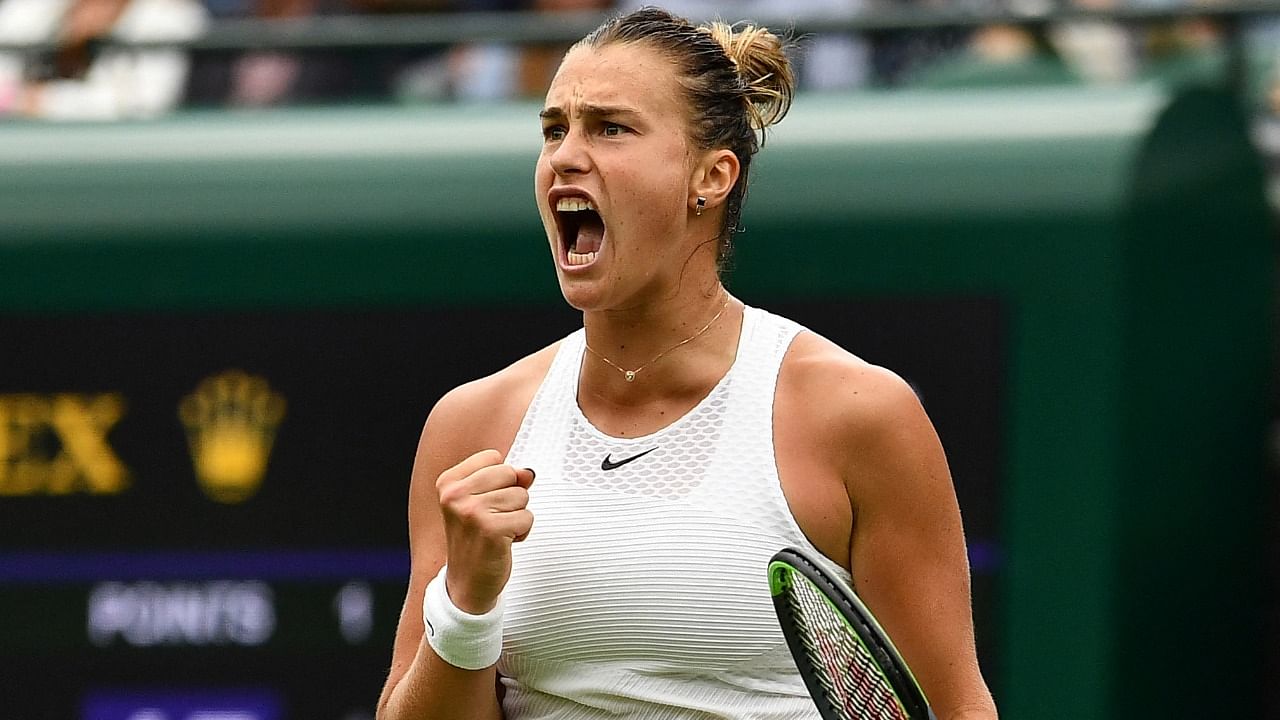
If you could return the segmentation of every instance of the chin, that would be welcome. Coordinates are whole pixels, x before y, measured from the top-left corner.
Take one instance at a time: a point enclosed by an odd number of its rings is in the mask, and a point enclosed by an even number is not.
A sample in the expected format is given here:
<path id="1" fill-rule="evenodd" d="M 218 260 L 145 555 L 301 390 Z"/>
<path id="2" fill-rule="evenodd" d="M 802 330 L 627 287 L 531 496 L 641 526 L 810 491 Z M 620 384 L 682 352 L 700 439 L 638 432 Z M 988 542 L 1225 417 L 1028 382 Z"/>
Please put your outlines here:
<path id="1" fill-rule="evenodd" d="M 566 303 L 578 311 L 587 312 L 607 309 L 617 304 L 618 298 L 610 278 L 605 276 L 585 277 L 564 273 L 558 273 L 559 288 Z"/>
<path id="2" fill-rule="evenodd" d="M 561 293 L 567 304 L 577 310 L 585 312 L 600 307 L 601 295 L 597 288 L 585 287 L 585 283 L 572 279 L 568 279 L 561 276 L 559 282 Z"/>

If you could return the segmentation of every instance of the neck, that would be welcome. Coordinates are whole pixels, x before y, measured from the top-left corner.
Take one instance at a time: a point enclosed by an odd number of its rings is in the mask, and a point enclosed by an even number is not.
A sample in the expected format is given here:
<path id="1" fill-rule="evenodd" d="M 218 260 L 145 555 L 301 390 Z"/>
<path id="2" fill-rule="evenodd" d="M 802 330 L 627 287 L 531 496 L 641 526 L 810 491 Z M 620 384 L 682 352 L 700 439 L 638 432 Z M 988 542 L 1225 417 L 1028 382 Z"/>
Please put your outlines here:
<path id="1" fill-rule="evenodd" d="M 631 309 L 588 312 L 584 314 L 588 350 L 584 362 L 581 389 L 618 404 L 632 404 L 660 397 L 708 390 L 727 371 L 735 356 L 742 306 L 731 298 L 717 280 L 712 286 L 685 298 L 676 298 Z"/>

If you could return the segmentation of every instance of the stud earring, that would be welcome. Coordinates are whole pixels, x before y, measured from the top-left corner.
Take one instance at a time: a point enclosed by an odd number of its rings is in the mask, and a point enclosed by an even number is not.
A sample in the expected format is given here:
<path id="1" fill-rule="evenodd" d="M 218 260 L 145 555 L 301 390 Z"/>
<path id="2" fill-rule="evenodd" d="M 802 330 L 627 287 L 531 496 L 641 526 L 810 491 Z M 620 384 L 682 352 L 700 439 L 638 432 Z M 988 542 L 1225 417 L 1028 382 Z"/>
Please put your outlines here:
<path id="1" fill-rule="evenodd" d="M 701 216 L 706 206 L 706 198 L 702 196 L 697 196 L 696 203 L 695 216 Z"/>

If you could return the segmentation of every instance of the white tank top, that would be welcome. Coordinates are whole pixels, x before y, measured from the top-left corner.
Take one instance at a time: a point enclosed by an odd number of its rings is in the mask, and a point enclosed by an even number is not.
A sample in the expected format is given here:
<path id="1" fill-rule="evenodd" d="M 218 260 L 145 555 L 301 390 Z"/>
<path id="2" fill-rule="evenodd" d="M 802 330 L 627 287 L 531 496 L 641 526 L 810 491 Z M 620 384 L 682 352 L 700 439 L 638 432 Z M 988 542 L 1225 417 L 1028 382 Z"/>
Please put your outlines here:
<path id="1" fill-rule="evenodd" d="M 819 717 L 797 672 L 775 618 L 765 573 L 770 556 L 784 546 L 799 546 L 817 553 L 798 527 L 782 493 L 774 459 L 772 413 L 776 381 L 783 356 L 801 326 L 758 309 L 746 308 L 736 358 L 730 370 L 698 405 L 667 427 L 641 438 L 615 438 L 598 431 L 583 415 L 575 399 L 586 340 L 582 329 L 565 338 L 520 427 L 507 461 L 537 471 L 528 506 L 536 518 L 529 538 L 513 547 L 513 574 L 507 586 L 503 652 L 497 667 L 506 690 L 504 705 L 506 720 L 598 720 L 604 716 L 632 720 L 812 720 Z M 829 568 L 848 581 L 849 574 L 829 561 Z"/>

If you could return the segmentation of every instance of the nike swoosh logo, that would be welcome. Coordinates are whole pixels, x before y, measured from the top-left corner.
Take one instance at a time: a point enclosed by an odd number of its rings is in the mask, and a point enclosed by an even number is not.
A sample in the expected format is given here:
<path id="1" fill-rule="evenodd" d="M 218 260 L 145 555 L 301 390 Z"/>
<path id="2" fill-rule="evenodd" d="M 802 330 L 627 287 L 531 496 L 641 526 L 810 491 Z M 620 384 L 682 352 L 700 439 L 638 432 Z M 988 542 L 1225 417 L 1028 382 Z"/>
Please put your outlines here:
<path id="1" fill-rule="evenodd" d="M 632 456 L 616 461 L 611 461 L 611 452 L 603 459 L 600 467 L 604 471 L 609 471 L 615 469 L 640 458 L 659 448 L 655 447 Z"/>

